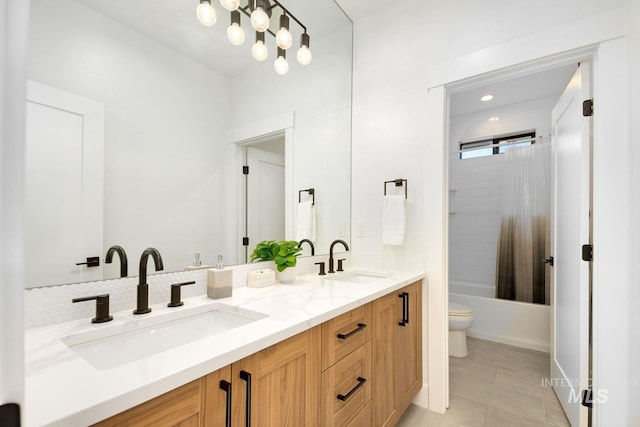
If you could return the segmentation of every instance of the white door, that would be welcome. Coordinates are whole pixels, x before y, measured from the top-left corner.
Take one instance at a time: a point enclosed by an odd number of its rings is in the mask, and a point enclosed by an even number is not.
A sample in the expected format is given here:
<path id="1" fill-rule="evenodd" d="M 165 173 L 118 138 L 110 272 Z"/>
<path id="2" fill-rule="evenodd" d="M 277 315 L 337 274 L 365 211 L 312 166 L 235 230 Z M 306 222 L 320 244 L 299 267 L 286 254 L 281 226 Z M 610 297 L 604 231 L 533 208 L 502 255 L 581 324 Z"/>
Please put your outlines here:
<path id="1" fill-rule="evenodd" d="M 25 217 L 26 285 L 30 287 L 101 279 L 103 258 L 103 157 L 104 112 L 102 104 L 76 95 L 34 82 L 28 82 L 26 109 Z M 75 264 L 85 262 L 88 257 L 99 257 L 100 267 L 91 267 Z"/>
<path id="2" fill-rule="evenodd" d="M 590 63 L 582 63 L 552 111 L 555 168 L 554 215 L 554 262 L 552 311 L 553 315 L 551 374 L 554 388 L 572 426 L 586 426 L 588 422 L 588 409 L 581 405 L 581 391 L 589 387 L 589 286 L 590 280 L 589 263 L 582 260 L 582 245 L 590 243 L 590 175 L 591 117 L 583 117 L 583 101 L 591 98 Z"/>
<path id="3" fill-rule="evenodd" d="M 283 155 L 258 149 L 250 146 L 247 150 L 247 163 L 249 167 L 247 212 L 248 220 L 248 234 L 251 248 L 261 240 L 285 240 L 285 160 Z"/>

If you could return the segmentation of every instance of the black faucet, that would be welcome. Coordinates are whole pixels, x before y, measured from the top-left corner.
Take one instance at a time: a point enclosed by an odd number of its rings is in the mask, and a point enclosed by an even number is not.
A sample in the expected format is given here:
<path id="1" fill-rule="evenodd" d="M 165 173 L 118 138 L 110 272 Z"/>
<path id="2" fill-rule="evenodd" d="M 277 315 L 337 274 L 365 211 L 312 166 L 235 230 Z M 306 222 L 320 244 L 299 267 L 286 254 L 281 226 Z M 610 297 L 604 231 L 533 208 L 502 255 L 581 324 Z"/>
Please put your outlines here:
<path id="1" fill-rule="evenodd" d="M 301 248 L 302 244 L 306 242 L 307 243 L 308 243 L 311 249 L 311 255 L 314 256 L 315 254 L 315 250 L 314 245 L 312 241 L 308 239 L 303 239 L 299 242 L 298 247 L 299 248 Z"/>
<path id="2" fill-rule="evenodd" d="M 120 262 L 120 277 L 122 278 L 128 276 L 128 262 L 126 252 L 121 246 L 115 245 L 109 248 L 106 255 L 105 259 L 105 263 L 112 263 L 113 256 L 114 252 L 118 254 Z"/>
<path id="3" fill-rule="evenodd" d="M 330 246 L 329 267 L 328 273 L 335 273 L 334 266 L 334 259 L 333 254 L 334 246 L 339 243 L 343 245 L 346 251 L 350 251 L 347 243 L 343 240 L 337 239 L 332 242 Z"/>
<path id="4" fill-rule="evenodd" d="M 143 314 L 151 312 L 151 308 L 148 307 L 148 293 L 147 274 L 147 264 L 149 255 L 151 255 L 154 261 L 156 271 L 164 270 L 162 258 L 158 250 L 154 248 L 146 248 L 141 255 L 139 269 L 139 283 L 137 287 L 137 307 L 133 314 Z"/>

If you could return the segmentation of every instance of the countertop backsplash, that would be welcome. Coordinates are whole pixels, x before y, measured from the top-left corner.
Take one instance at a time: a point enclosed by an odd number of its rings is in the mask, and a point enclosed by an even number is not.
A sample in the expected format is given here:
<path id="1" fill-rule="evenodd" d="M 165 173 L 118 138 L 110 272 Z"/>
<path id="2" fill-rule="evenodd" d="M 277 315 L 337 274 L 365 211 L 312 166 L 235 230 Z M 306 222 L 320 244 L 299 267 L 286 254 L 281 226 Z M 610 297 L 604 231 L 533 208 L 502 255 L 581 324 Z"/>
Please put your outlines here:
<path id="1" fill-rule="evenodd" d="M 85 318 L 91 319 L 95 314 L 95 303 L 89 302 L 72 304 L 71 299 L 108 293 L 110 297 L 110 313 L 136 308 L 136 287 L 138 283 L 138 277 L 123 278 L 29 289 L 25 290 L 25 328 L 30 329 Z M 170 301 L 170 284 L 194 280 L 196 284 L 182 287 L 182 299 L 206 294 L 207 278 L 207 269 L 199 269 L 165 273 L 152 273 L 148 275 L 149 293 L 149 305 L 159 304 Z M 233 272 L 233 288 L 246 286 L 248 273 L 255 270 L 269 268 L 276 270 L 272 261 L 228 266 Z M 328 260 L 328 255 L 298 258 L 297 275 L 313 274 L 319 269 L 314 263 Z M 340 253 L 340 258 L 346 258 L 345 268 L 350 268 L 350 253 Z"/>

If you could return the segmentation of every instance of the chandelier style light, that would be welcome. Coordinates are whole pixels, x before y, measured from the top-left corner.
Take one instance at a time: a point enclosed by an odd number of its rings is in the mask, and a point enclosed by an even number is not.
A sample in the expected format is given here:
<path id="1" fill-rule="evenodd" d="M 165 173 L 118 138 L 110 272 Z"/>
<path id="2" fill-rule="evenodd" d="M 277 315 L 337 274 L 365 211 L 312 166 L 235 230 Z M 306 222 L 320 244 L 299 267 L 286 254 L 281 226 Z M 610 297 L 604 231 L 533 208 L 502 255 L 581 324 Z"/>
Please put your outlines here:
<path id="1" fill-rule="evenodd" d="M 290 18 L 303 30 L 301 35 L 300 46 L 297 52 L 296 58 L 301 65 L 308 65 L 312 59 L 310 48 L 310 39 L 306 27 L 277 0 L 247 0 L 248 4 L 244 7 L 240 6 L 241 0 L 220 0 L 222 7 L 230 13 L 230 25 L 227 29 L 227 39 L 234 45 L 242 45 L 245 40 L 245 32 L 241 25 L 241 13 L 248 17 L 255 32 L 255 41 L 251 49 L 252 56 L 258 61 L 265 61 L 269 55 L 268 49 L 265 43 L 265 33 L 271 34 L 275 39 L 277 47 L 277 53 L 274 68 L 278 74 L 283 75 L 289 71 L 289 65 L 286 59 L 286 50 L 293 46 L 293 37 L 290 31 Z M 217 19 L 217 14 L 210 0 L 200 0 L 196 10 L 196 15 L 200 23 L 206 26 L 213 26 Z M 279 8 L 282 12 L 279 17 L 279 30 L 275 33 L 269 29 L 272 13 L 274 8 Z"/>

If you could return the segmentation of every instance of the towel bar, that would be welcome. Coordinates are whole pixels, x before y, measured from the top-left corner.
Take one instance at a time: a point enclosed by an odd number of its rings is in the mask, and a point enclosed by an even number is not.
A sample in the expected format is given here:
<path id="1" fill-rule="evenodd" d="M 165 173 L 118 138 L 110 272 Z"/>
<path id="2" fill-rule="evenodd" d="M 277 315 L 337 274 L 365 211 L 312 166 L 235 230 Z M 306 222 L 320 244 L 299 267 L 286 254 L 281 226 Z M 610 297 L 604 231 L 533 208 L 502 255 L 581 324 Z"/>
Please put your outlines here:
<path id="1" fill-rule="evenodd" d="M 307 192 L 311 197 L 312 195 L 312 205 L 315 205 L 315 189 L 313 188 L 308 188 L 310 189 L 299 190 L 299 204 L 301 201 L 301 195 L 303 192 Z"/>
<path id="2" fill-rule="evenodd" d="M 384 184 L 384 194 L 386 197 L 387 193 L 387 184 L 391 183 L 395 184 L 395 187 L 399 187 L 404 185 L 405 193 L 405 200 L 407 197 L 407 189 L 408 185 L 406 179 L 394 179 L 396 180 L 385 181 Z"/>

